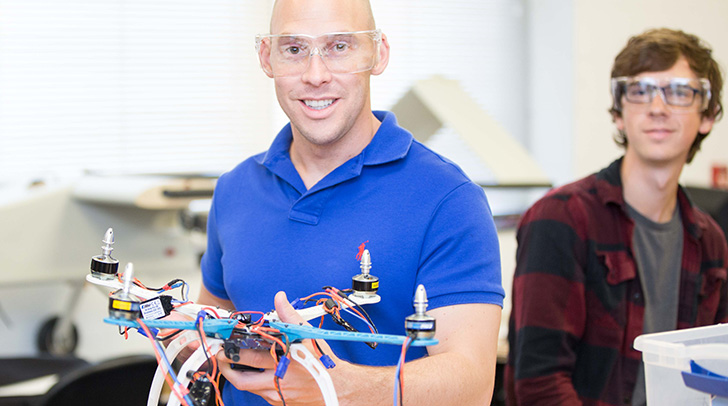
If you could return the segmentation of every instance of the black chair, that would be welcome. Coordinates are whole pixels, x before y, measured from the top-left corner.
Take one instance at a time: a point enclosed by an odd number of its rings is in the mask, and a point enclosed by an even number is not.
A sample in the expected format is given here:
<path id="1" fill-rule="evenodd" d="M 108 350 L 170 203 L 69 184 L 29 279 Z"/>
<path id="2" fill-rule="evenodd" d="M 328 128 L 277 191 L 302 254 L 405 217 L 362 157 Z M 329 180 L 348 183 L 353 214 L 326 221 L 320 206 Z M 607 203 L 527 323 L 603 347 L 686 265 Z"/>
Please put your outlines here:
<path id="1" fill-rule="evenodd" d="M 65 375 L 44 395 L 33 402 L 31 406 L 59 406 L 74 405 L 97 406 L 115 406 L 146 405 L 150 387 L 157 365 L 156 359 L 149 355 L 140 355 L 113 359 L 75 370 Z"/>
<path id="2" fill-rule="evenodd" d="M 706 212 L 715 219 L 719 226 L 721 227 L 728 238 L 728 190 L 703 188 L 699 187 L 689 187 L 688 185 L 685 189 L 695 204 Z"/>
<path id="3" fill-rule="evenodd" d="M 48 355 L 42 355 L 37 357 L 5 358 L 0 358 L 0 389 L 4 390 L 14 385 L 25 384 L 39 378 L 51 376 L 61 376 L 89 366 L 88 362 L 72 356 L 57 357 Z M 48 389 L 48 383 L 40 383 L 28 386 L 20 393 L 13 391 L 16 395 L 0 394 L 0 406 L 28 406 Z"/>

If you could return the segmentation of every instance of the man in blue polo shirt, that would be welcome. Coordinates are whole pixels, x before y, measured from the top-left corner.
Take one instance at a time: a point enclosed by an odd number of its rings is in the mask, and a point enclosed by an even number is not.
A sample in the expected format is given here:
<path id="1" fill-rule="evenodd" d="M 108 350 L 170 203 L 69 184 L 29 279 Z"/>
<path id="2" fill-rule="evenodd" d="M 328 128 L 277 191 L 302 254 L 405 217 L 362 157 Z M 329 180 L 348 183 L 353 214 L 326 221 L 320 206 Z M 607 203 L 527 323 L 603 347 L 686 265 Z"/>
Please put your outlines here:
<path id="1" fill-rule="evenodd" d="M 274 80 L 278 101 L 291 122 L 281 130 L 268 151 L 250 158 L 219 178 L 209 216 L 207 250 L 202 261 L 203 283 L 198 302 L 239 310 L 276 310 L 283 321 L 302 322 L 283 291 L 293 299 L 319 291 L 325 286 L 350 288 L 352 277 L 360 272 L 356 257 L 362 244 L 371 252 L 373 275 L 379 277 L 381 302 L 365 307 L 382 334 L 404 334 L 404 318 L 413 313 L 412 301 L 417 284 L 427 287 L 430 315 L 436 318 L 439 344 L 427 348 L 411 347 L 405 372 L 404 402 L 409 405 L 488 405 L 493 389 L 497 338 L 504 292 L 501 285 L 498 240 L 484 191 L 468 179 L 456 165 L 426 148 L 398 125 L 393 114 L 371 111 L 369 79 L 383 72 L 389 59 L 389 44 L 385 35 L 376 29 L 368 0 L 277 0 L 273 9 L 270 33 L 256 38 L 262 69 Z M 400 347 L 380 344 L 374 351 L 362 343 L 319 342 L 337 365 L 329 370 L 341 405 L 368 405 L 391 404 Z M 242 350 L 238 363 L 267 369 L 263 372 L 232 370 L 224 356 L 218 354 L 223 374 L 232 385 L 225 386 L 224 400 L 227 405 L 283 404 L 273 379 L 273 359 L 264 351 Z M 294 361 L 280 384 L 286 405 L 322 404 L 322 397 L 309 373 Z"/>

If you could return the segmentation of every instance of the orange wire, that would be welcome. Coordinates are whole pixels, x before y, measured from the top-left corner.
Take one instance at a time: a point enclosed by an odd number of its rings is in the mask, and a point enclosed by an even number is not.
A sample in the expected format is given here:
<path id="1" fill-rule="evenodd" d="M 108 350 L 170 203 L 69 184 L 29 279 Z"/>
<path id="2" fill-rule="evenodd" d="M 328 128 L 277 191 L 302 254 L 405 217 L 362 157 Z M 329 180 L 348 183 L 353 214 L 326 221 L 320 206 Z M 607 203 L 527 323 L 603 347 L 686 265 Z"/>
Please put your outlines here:
<path id="1" fill-rule="evenodd" d="M 310 339 L 310 340 L 318 358 L 320 359 L 323 355 L 323 353 L 319 350 L 319 346 L 317 345 L 316 344 L 315 339 Z"/>
<path id="2" fill-rule="evenodd" d="M 131 282 L 140 287 L 145 289 L 149 290 L 140 280 L 135 277 L 134 277 Z M 121 273 L 117 273 L 117 280 L 121 283 L 123 283 L 123 272 Z"/>
<path id="3" fill-rule="evenodd" d="M 323 306 L 323 310 L 329 314 L 334 313 L 340 317 L 340 309 L 344 307 L 354 312 L 363 319 L 367 318 L 354 306 L 350 306 L 345 299 L 338 294 L 339 290 L 332 287 L 323 292 L 318 292 L 300 299 L 301 301 L 305 301 L 319 295 L 326 295 L 341 306 L 330 309 L 325 306 Z M 328 298 L 321 298 L 316 301 L 316 305 L 323 305 L 327 299 Z M 320 329 L 323 325 L 323 315 L 319 327 Z M 374 333 L 372 326 L 368 326 L 371 332 Z"/>
<path id="4" fill-rule="evenodd" d="M 270 348 L 270 353 L 274 361 L 275 369 L 277 369 L 279 362 L 275 352 L 275 344 L 279 343 L 285 352 L 286 347 L 283 346 L 281 341 L 275 338 L 276 337 L 268 336 L 276 341 Z M 279 384 L 280 378 L 278 380 L 275 375 L 273 380 L 275 387 L 281 397 L 281 400 L 283 400 L 282 394 L 282 390 Z M 259 332 L 258 334 L 265 337 L 267 334 L 265 335 Z"/>
<path id="5" fill-rule="evenodd" d="M 196 371 L 193 376 L 197 379 L 204 377 L 208 379 L 213 386 L 215 390 L 216 394 L 215 401 L 217 406 L 224 406 L 224 402 L 222 400 L 222 396 L 219 389 L 219 381 L 221 374 L 215 374 L 213 379 L 207 372 L 201 371 Z"/>
<path id="6" fill-rule="evenodd" d="M 180 394 L 172 381 L 168 370 L 164 375 L 166 381 L 173 393 L 177 396 L 181 403 L 187 404 L 184 399 L 184 395 Z M 158 364 L 161 364 L 161 356 L 155 344 L 153 345 Z M 141 323 L 140 324 L 147 333 L 151 334 L 146 326 Z"/>
<path id="7" fill-rule="evenodd" d="M 219 381 L 221 374 L 218 374 L 214 380 L 211 380 L 215 389 L 216 393 L 216 404 L 219 406 L 225 406 L 223 401 L 222 398 L 219 387 Z"/>
<path id="8" fill-rule="evenodd" d="M 340 296 L 337 294 L 335 294 L 331 296 L 336 301 L 341 304 L 343 309 L 343 306 L 346 306 L 346 308 L 354 312 L 358 315 L 363 319 L 366 319 L 364 315 L 354 306 L 352 306 L 348 305 L 344 299 Z M 334 288 L 330 288 L 334 293 L 338 292 L 338 289 Z M 374 334 L 374 329 L 370 326 L 369 327 L 370 331 Z"/>
<path id="9" fill-rule="evenodd" d="M 412 339 L 408 336 L 407 336 L 403 344 L 401 351 L 401 355 L 402 363 L 400 367 L 400 377 L 399 375 L 400 383 L 400 397 L 402 397 L 403 399 L 404 385 L 404 374 L 405 358 L 405 354 L 408 347 L 408 345 L 411 340 Z"/>
<path id="10" fill-rule="evenodd" d="M 205 352 L 207 357 L 211 362 L 213 367 L 213 371 L 212 376 L 215 376 L 217 373 L 217 362 L 215 356 L 210 356 L 209 352 L 210 348 L 207 344 L 205 335 L 203 327 L 203 319 L 201 318 L 198 326 L 198 330 L 200 333 L 202 341 L 203 349 Z"/>
<path id="11" fill-rule="evenodd" d="M 286 346 L 283 342 L 283 341 L 278 338 L 271 335 L 264 333 L 267 332 L 279 332 L 278 330 L 271 328 L 262 327 L 258 327 L 254 329 L 254 332 L 260 335 L 264 338 L 279 344 L 284 351 L 286 350 Z"/>
<path id="12" fill-rule="evenodd" d="M 325 292 L 317 292 L 310 295 L 299 299 L 300 301 L 304 301 L 304 302 L 312 298 L 313 297 L 320 295 L 330 295 L 329 293 Z"/>
<path id="13" fill-rule="evenodd" d="M 274 383 L 275 387 L 281 398 L 281 400 L 283 400 L 282 396 L 282 392 L 281 388 L 279 384 L 280 379 L 275 379 L 274 377 Z"/>
<path id="14" fill-rule="evenodd" d="M 275 367 L 276 370 L 278 366 L 278 359 L 275 352 L 275 344 L 272 344 L 270 350 L 270 354 L 274 360 Z"/>

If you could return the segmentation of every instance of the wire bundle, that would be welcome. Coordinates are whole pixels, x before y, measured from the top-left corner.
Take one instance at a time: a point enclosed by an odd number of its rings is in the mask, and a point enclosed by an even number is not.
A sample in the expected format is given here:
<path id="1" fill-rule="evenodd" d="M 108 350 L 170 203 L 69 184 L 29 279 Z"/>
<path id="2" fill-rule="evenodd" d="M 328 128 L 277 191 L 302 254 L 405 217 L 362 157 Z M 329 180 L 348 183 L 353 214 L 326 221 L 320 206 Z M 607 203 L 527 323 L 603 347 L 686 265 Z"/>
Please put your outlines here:
<path id="1" fill-rule="evenodd" d="M 236 311 L 222 317 L 215 307 L 201 307 L 194 320 L 195 335 L 187 335 L 186 341 L 180 341 L 177 345 L 185 346 L 197 340 L 204 355 L 204 359 L 198 355 L 198 362 L 204 362 L 204 368 L 184 374 L 184 378 L 189 378 L 189 385 L 183 384 L 186 380 L 179 380 L 161 343 L 173 339 L 183 339 L 178 337 L 186 329 L 177 329 L 162 335 L 155 329 L 150 328 L 143 319 L 136 319 L 139 329 L 152 343 L 160 370 L 172 393 L 182 406 L 198 406 L 197 398 L 211 394 L 214 388 L 215 405 L 224 406 L 220 389 L 220 373 L 212 346 L 208 344 L 208 337 L 212 334 L 205 332 L 205 321 L 212 319 L 234 319 L 236 323 L 229 337 L 222 339 L 223 344 L 233 346 L 230 352 L 225 348 L 226 355 L 235 354 L 241 349 L 256 348 L 267 349 L 275 362 L 274 384 L 283 405 L 286 404 L 280 380 L 283 379 L 291 359 L 291 343 L 287 334 L 269 325 L 263 312 L 255 311 Z M 342 317 L 343 313 L 352 316 L 364 323 L 372 334 L 378 334 L 376 327 L 367 313 L 360 305 L 348 299 L 347 292 L 331 287 L 325 287 L 323 291 L 295 300 L 291 304 L 297 309 L 302 309 L 313 303 L 323 309 L 334 321 L 350 331 L 357 330 Z M 160 289 L 148 288 L 135 278 L 135 286 L 158 293 L 166 292 L 181 287 L 182 300 L 172 300 L 176 310 L 193 303 L 186 298 L 189 287 L 185 281 L 178 279 L 173 280 Z M 409 335 L 404 341 L 396 371 L 394 395 L 394 406 L 402 405 L 403 382 L 402 375 L 407 350 L 415 339 Z M 310 343 L 317 357 L 326 368 L 332 368 L 334 364 L 315 339 L 311 339 Z M 214 352 L 220 348 L 220 341 L 216 341 Z M 322 315 L 319 327 L 323 325 L 325 315 Z M 157 385 L 164 385 L 160 377 Z M 367 343 L 373 348 L 377 343 Z M 128 327 L 123 330 L 126 336 Z"/>

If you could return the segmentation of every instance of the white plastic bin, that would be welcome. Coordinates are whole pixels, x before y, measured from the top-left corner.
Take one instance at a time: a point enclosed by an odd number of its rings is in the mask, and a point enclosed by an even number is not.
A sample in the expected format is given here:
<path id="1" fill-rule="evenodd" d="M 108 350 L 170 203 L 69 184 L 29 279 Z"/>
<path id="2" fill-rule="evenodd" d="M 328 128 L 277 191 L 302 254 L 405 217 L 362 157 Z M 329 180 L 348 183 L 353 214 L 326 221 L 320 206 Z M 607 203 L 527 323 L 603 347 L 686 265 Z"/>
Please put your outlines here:
<path id="1" fill-rule="evenodd" d="M 711 405 L 711 395 L 686 387 L 680 371 L 690 371 L 690 359 L 694 360 L 704 367 L 724 376 L 728 375 L 728 323 L 718 325 L 642 335 L 637 337 L 634 342 L 634 348 L 641 351 L 645 370 L 646 393 L 648 406 L 704 406 Z"/>

